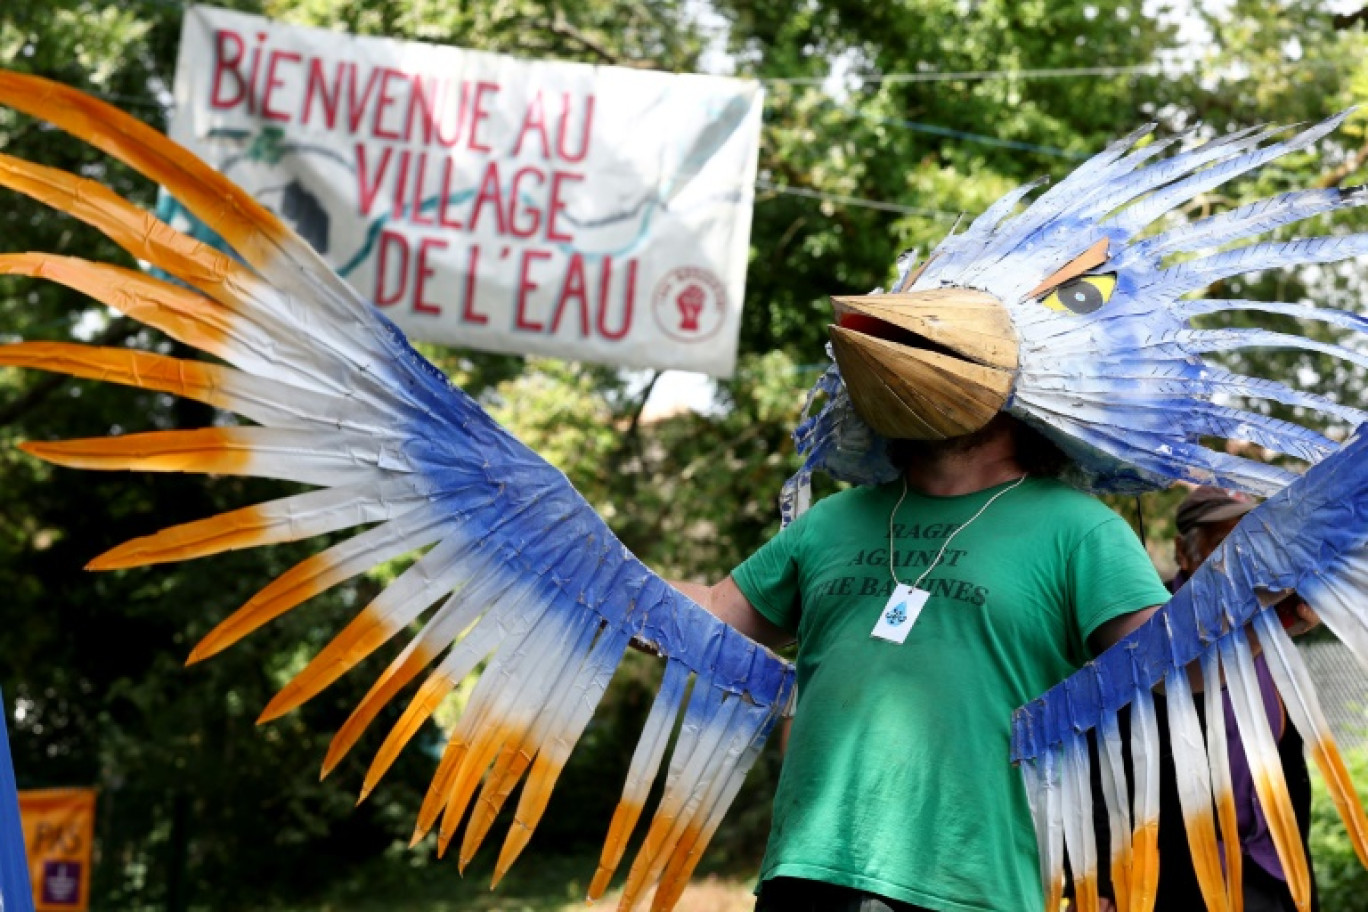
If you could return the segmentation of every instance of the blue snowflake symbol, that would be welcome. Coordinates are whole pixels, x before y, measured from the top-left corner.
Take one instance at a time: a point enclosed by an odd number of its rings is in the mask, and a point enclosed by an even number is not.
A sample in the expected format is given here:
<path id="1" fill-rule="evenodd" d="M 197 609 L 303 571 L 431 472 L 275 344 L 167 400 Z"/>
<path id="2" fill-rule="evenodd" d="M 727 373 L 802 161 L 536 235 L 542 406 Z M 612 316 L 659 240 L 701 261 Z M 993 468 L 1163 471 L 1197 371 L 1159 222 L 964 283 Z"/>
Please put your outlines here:
<path id="1" fill-rule="evenodd" d="M 883 615 L 886 622 L 893 626 L 898 626 L 905 622 L 907 618 L 905 603 L 901 603 L 891 608 Z"/>

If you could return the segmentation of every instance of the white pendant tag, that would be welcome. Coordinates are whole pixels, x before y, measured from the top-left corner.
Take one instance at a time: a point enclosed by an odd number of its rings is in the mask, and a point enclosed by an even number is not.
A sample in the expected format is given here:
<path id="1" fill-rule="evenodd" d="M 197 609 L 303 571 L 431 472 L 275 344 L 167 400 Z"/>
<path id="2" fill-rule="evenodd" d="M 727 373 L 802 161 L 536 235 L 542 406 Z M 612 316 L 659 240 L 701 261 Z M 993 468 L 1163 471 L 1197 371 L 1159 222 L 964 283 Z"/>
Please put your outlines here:
<path id="1" fill-rule="evenodd" d="M 871 636 L 899 644 L 903 644 L 929 597 L 930 593 L 905 584 L 897 584 L 879 617 L 878 621 L 871 632 Z"/>

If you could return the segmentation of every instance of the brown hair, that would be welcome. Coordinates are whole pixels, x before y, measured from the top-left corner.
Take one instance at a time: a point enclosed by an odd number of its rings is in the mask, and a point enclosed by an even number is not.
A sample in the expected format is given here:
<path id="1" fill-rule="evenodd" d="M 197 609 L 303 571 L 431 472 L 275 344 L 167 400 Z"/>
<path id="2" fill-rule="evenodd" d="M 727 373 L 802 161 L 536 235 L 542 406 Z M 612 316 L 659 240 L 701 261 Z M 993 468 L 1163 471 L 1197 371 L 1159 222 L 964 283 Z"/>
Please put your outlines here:
<path id="1" fill-rule="evenodd" d="M 940 440 L 895 439 L 888 441 L 888 458 L 899 471 L 904 471 L 912 464 L 928 455 L 949 452 L 966 452 L 977 447 L 987 438 L 997 434 L 1002 427 L 1010 427 L 1017 462 L 1029 475 L 1048 478 L 1059 477 L 1069 465 L 1069 459 L 1059 447 L 1034 428 L 1005 413 L 1000 413 L 984 427 L 968 435 Z"/>

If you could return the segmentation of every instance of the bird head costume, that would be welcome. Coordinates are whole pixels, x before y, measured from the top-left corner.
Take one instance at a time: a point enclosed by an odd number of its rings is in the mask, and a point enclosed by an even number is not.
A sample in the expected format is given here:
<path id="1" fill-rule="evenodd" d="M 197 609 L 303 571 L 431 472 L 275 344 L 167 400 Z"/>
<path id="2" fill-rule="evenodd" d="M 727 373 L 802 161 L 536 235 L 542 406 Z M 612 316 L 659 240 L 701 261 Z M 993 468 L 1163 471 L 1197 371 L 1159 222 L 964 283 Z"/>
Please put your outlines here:
<path id="1" fill-rule="evenodd" d="M 413 549 L 429 548 L 289 683 L 262 713 L 269 720 L 307 701 L 399 632 L 419 628 L 336 735 L 323 766 L 329 771 L 405 684 L 435 665 L 379 751 L 362 785 L 368 793 L 445 695 L 483 662 L 485 670 L 452 734 L 420 811 L 416 836 L 437 828 L 442 851 L 471 807 L 458 858 L 468 862 L 517 783 L 528 778 L 496 867 L 496 881 L 527 844 L 564 764 L 629 642 L 649 642 L 667 665 L 660 692 L 644 726 L 589 894 L 601 896 L 620 862 L 678 722 L 663 795 L 627 879 L 620 907 L 631 910 L 654 883 L 654 910 L 673 906 L 771 728 L 793 701 L 793 668 L 706 613 L 634 559 L 560 473 L 506 433 L 273 215 L 216 172 L 140 122 L 65 86 L 0 71 L 0 103 L 54 123 L 160 183 L 231 246 L 239 261 L 189 239 L 90 180 L 0 154 L 0 183 L 87 222 L 178 281 L 45 253 L 0 254 L 0 273 L 38 276 L 73 287 L 224 362 L 190 361 L 126 349 L 29 340 L 0 347 L 0 364 L 50 370 L 190 397 L 255 423 L 24 445 L 28 453 L 68 467 L 255 475 L 303 482 L 315 490 L 163 530 L 96 557 L 92 569 L 135 567 L 369 526 L 280 576 L 197 645 L 191 660 L 206 658 L 321 591 Z M 1083 910 L 1095 905 L 1099 857 L 1092 830 L 1088 732 L 1096 732 L 1110 826 L 1111 871 L 1123 910 L 1149 910 L 1155 885 L 1157 731 L 1149 692 L 1165 682 L 1188 832 L 1207 905 L 1224 909 L 1240 888 L 1222 727 L 1200 734 L 1184 667 L 1199 660 L 1211 683 L 1224 675 L 1279 854 L 1300 907 L 1308 903 L 1307 877 L 1272 740 L 1259 712 L 1244 627 L 1253 623 L 1291 717 L 1311 746 L 1361 857 L 1368 863 L 1368 826 L 1295 651 L 1268 609 L 1276 594 L 1295 589 L 1368 665 L 1368 616 L 1355 599 L 1368 585 L 1368 441 L 1339 445 L 1310 429 L 1214 403 L 1223 394 L 1300 406 L 1358 425 L 1364 413 L 1273 380 L 1236 376 L 1204 362 L 1201 355 L 1243 346 L 1296 346 L 1366 363 L 1353 350 L 1256 330 L 1196 330 L 1193 316 L 1249 308 L 1368 330 L 1360 316 L 1293 304 L 1182 297 L 1239 272 L 1344 259 L 1368 251 L 1365 234 L 1226 247 L 1310 216 L 1365 202 L 1359 191 L 1303 190 L 1151 232 L 1155 221 L 1199 194 L 1328 134 L 1341 116 L 1284 139 L 1278 129 L 1244 130 L 1183 151 L 1176 139 L 1136 146 L 1146 130 L 1120 140 L 1024 207 L 1037 185 L 1012 191 L 915 267 L 905 263 L 892 293 L 836 298 L 832 367 L 816 386 L 827 402 L 795 432 L 807 462 L 783 492 L 787 516 L 802 508 L 812 471 L 863 484 L 894 478 L 886 440 L 964 436 L 1004 411 L 1041 430 L 1073 458 L 1076 484 L 1095 491 L 1139 492 L 1179 479 L 1269 494 L 1179 595 L 1140 630 L 1015 715 L 1012 744 L 1033 809 L 1049 908 L 1058 908 L 1066 849 Z M 1304 476 L 1201 446 L 1203 436 L 1239 437 L 1315 464 Z M 1126 779 L 1116 714 L 1131 706 L 1135 788 Z M 1211 811 L 1214 796 L 1227 854 L 1224 876 Z"/>
<path id="2" fill-rule="evenodd" d="M 1338 446 L 1315 431 L 1213 402 L 1213 397 L 1232 396 L 1303 406 L 1357 426 L 1366 413 L 1267 379 L 1234 375 L 1202 360 L 1203 354 L 1245 347 L 1301 347 L 1365 364 L 1362 354 L 1295 336 L 1255 330 L 1198 330 L 1189 325 L 1193 317 L 1229 310 L 1255 310 L 1314 319 L 1361 332 L 1368 324 L 1358 315 L 1288 303 L 1183 298 L 1227 277 L 1263 269 L 1334 261 L 1368 252 L 1365 236 L 1325 237 L 1221 249 L 1296 221 L 1366 202 L 1364 191 L 1333 188 L 1294 192 L 1147 234 L 1162 217 L 1200 195 L 1283 155 L 1305 148 L 1341 124 L 1344 114 L 1271 144 L 1280 128 L 1247 129 L 1171 155 L 1178 137 L 1135 148 L 1151 127 L 1115 142 L 1014 215 L 1013 211 L 1039 184 L 1024 185 L 1001 198 L 960 234 L 951 234 L 920 264 L 904 263 L 893 293 L 837 298 L 831 345 L 836 364 L 817 386 L 831 397 L 822 413 L 799 428 L 796 439 L 809 458 L 785 494 L 786 518 L 801 512 L 813 469 L 856 483 L 886 481 L 896 474 L 883 451 L 882 438 L 938 439 L 971 433 L 1003 410 L 1041 431 L 1072 458 L 1076 486 L 1101 493 L 1139 493 L 1182 480 L 1269 495 L 1293 480 L 1286 470 L 1201 446 L 1203 436 L 1242 438 L 1314 464 Z M 1171 265 L 1170 259 L 1206 251 L 1208 255 Z"/>

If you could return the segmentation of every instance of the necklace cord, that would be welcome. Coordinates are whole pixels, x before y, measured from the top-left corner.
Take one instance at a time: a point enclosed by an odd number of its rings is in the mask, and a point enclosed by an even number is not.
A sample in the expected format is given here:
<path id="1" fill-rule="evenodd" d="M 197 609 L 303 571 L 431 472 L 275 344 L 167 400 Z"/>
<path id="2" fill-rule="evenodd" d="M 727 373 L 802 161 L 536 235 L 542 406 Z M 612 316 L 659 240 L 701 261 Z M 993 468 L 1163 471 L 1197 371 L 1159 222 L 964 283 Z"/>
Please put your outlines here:
<path id="1" fill-rule="evenodd" d="M 950 544 L 959 533 L 983 515 L 986 510 L 999 498 L 1021 485 L 1029 475 L 1022 475 L 1010 485 L 995 494 L 985 502 L 971 518 L 956 528 L 945 540 L 936 556 L 912 585 L 914 589 L 919 588 L 921 584 L 943 558 Z M 902 492 L 889 517 L 889 563 L 890 575 L 896 585 L 903 585 L 895 573 L 894 550 L 895 538 L 894 534 L 895 518 L 908 493 L 907 479 L 904 474 L 902 481 Z"/>

